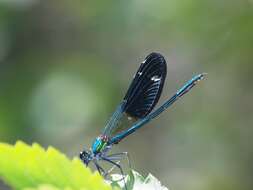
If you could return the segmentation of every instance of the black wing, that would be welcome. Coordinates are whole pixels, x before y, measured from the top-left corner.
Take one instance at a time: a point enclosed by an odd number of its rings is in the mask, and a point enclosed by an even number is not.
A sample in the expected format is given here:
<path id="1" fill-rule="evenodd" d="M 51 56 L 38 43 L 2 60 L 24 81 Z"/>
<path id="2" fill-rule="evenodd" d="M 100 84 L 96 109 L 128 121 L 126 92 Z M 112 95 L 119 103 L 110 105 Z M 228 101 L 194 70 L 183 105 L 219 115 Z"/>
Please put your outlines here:
<path id="1" fill-rule="evenodd" d="M 163 87 L 166 76 L 167 71 L 166 62 L 164 58 L 161 54 L 157 53 L 152 53 L 148 55 L 140 66 L 122 102 L 118 107 L 108 122 L 104 130 L 103 134 L 110 137 L 116 133 L 125 129 L 131 127 L 134 121 L 144 117 L 150 113 L 158 101 L 160 97 Z"/>
<path id="2" fill-rule="evenodd" d="M 126 102 L 125 108 L 125 112 L 129 115 L 136 118 L 142 118 L 149 114 L 157 103 L 160 97 L 164 84 L 167 72 L 166 62 L 164 58 L 161 54 L 157 53 L 152 53 L 146 57 L 144 62 L 142 63 L 135 76 L 124 98 Z"/>

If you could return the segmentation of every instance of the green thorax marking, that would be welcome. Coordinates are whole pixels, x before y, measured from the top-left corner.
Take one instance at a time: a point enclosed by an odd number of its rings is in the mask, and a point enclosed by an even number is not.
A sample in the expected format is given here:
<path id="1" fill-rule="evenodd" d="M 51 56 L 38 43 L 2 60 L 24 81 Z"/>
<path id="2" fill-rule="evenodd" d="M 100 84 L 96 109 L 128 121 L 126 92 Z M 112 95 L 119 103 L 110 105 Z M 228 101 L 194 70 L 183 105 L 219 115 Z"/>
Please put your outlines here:
<path id="1" fill-rule="evenodd" d="M 109 139 L 105 136 L 100 136 L 96 138 L 92 145 L 92 152 L 95 154 L 100 152 L 106 147 L 108 140 Z"/>

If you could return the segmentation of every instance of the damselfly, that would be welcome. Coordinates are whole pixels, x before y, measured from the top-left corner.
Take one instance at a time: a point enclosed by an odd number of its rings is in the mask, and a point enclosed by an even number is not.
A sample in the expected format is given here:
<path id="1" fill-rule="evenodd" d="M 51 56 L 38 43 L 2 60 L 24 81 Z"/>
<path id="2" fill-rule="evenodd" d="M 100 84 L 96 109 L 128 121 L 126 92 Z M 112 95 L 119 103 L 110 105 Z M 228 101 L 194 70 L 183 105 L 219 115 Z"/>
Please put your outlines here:
<path id="1" fill-rule="evenodd" d="M 160 97 L 164 84 L 167 72 L 166 62 L 163 56 L 158 53 L 150 53 L 141 64 L 133 79 L 133 80 L 124 98 L 115 111 L 106 125 L 101 135 L 96 138 L 89 150 L 85 150 L 80 153 L 80 158 L 87 166 L 91 162 L 94 164 L 99 173 L 105 177 L 111 172 L 111 169 L 107 171 L 100 166 L 99 161 L 104 161 L 112 165 L 112 168 L 117 167 L 123 176 L 123 170 L 120 164 L 120 162 L 125 156 L 129 161 L 127 152 L 123 152 L 114 154 L 107 154 L 114 144 L 118 144 L 123 139 L 152 120 L 174 103 L 178 99 L 189 91 L 192 87 L 196 85 L 198 81 L 202 80 L 205 74 L 198 74 L 184 84 L 174 95 L 158 108 L 152 112 L 151 112 L 157 103 Z M 121 121 L 127 121 L 125 125 L 121 125 Z"/>

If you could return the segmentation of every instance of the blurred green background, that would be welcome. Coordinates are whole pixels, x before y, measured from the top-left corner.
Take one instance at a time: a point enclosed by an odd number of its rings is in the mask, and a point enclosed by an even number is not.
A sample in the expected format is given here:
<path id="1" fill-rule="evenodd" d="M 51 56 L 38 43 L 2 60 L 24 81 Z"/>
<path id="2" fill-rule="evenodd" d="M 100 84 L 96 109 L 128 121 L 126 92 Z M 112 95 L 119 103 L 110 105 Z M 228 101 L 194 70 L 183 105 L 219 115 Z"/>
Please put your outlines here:
<path id="1" fill-rule="evenodd" d="M 84 147 L 88 148 L 94 138 L 100 133 L 111 114 L 124 95 L 136 70 L 147 54 L 153 51 L 160 52 L 166 57 L 168 65 L 168 74 L 161 102 L 169 97 L 187 80 L 197 73 L 208 72 L 207 78 L 166 112 L 113 149 L 115 152 L 126 151 L 130 153 L 133 168 L 143 174 L 152 173 L 166 186 L 174 190 L 253 190 L 253 184 L 253 100 L 253 64 L 253 0 L 194 0 L 160 0 L 156 1 L 146 0 L 112 1 L 76 0 L 72 1 L 64 0 L 59 1 L 43 0 L 0 0 L 0 141 L 12 143 L 20 139 L 28 143 L 37 142 L 44 146 L 53 145 L 71 157 L 76 156 Z"/>

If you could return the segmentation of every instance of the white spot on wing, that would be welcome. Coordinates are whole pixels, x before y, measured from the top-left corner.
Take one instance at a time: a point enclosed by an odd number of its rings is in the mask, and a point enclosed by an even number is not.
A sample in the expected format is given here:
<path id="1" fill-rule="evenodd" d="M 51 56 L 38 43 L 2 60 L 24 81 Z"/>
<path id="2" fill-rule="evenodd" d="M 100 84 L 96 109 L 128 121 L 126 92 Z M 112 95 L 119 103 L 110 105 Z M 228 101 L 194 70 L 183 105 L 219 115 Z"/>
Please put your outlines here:
<path id="1" fill-rule="evenodd" d="M 142 72 L 138 72 L 138 75 L 141 76 L 142 74 Z"/>
<path id="2" fill-rule="evenodd" d="M 156 75 L 152 77 L 151 80 L 155 82 L 162 80 L 160 79 L 162 78 Z"/>

